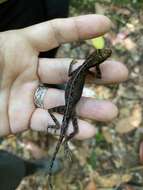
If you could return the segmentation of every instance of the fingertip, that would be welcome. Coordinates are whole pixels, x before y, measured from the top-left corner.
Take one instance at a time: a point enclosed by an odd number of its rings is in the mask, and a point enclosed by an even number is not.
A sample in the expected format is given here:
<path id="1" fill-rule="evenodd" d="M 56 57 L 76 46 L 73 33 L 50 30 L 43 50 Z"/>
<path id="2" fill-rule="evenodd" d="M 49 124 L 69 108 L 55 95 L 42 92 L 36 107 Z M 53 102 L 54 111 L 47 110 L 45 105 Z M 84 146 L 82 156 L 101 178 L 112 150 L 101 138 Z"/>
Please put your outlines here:
<path id="1" fill-rule="evenodd" d="M 109 101 L 107 101 L 108 107 L 109 110 L 110 108 L 110 113 L 107 119 L 107 121 L 110 121 L 117 117 L 118 113 L 118 109 L 116 105 L 113 103 Z M 108 112 L 107 111 L 107 113 L 108 113 Z"/>
<path id="2" fill-rule="evenodd" d="M 125 72 L 120 73 L 122 74 L 121 75 L 122 81 L 120 82 L 126 81 L 127 80 L 129 75 L 129 71 L 127 67 L 122 63 L 120 61 L 120 66 L 121 64 L 120 69 Z"/>
<path id="3" fill-rule="evenodd" d="M 111 20 L 107 17 L 103 15 L 91 14 L 82 16 L 76 17 L 74 17 L 75 22 L 76 24 L 77 30 L 79 34 L 79 37 L 82 39 L 88 39 L 100 36 L 101 35 L 103 35 L 110 30 L 112 24 Z M 89 29 L 90 27 L 90 31 Z"/>
<path id="4" fill-rule="evenodd" d="M 122 63 L 118 61 L 117 61 L 107 60 L 109 61 L 105 61 L 102 65 L 101 63 L 100 69 L 101 67 L 102 78 L 100 79 L 96 79 L 96 84 L 112 84 L 126 81 L 128 78 L 129 73 L 127 67 Z"/>
<path id="5" fill-rule="evenodd" d="M 79 123 L 80 128 L 79 126 L 79 130 L 78 134 L 74 137 L 78 140 L 83 140 L 88 139 L 94 136 L 95 136 L 97 130 L 96 129 L 92 124 L 85 122 L 87 121 L 80 120 Z M 71 128 L 70 129 L 71 131 Z"/>
<path id="6" fill-rule="evenodd" d="M 81 116 L 86 118 L 91 119 L 98 121 L 106 122 L 110 121 L 115 118 L 118 114 L 118 110 L 116 106 L 111 101 L 105 100 L 98 100 L 98 101 L 93 98 L 82 97 L 81 101 L 78 103 L 77 110 L 78 115 L 82 115 Z"/>
<path id="7" fill-rule="evenodd" d="M 98 14 L 99 15 L 96 15 L 100 21 L 102 26 L 103 24 L 104 26 L 104 28 L 102 29 L 106 30 L 102 32 L 104 33 L 110 30 L 112 25 L 112 22 L 111 21 L 107 16 Z"/>
<path id="8" fill-rule="evenodd" d="M 99 109 L 96 109 L 96 117 L 98 121 L 107 122 L 111 121 L 115 118 L 117 117 L 118 113 L 118 109 L 116 105 L 110 101 L 104 100 L 102 100 L 102 102 L 101 100 L 97 106 L 99 106 Z"/>

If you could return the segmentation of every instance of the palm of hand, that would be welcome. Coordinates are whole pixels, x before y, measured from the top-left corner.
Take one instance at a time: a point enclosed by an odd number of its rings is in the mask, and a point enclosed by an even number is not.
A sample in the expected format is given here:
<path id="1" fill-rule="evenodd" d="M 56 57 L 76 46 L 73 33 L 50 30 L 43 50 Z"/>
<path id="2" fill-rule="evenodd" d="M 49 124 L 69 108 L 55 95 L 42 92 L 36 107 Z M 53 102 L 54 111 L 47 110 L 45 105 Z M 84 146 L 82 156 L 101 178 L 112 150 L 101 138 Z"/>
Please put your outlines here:
<path id="1" fill-rule="evenodd" d="M 4 135 L 10 132 L 14 133 L 26 130 L 29 125 L 30 118 L 33 111 L 35 107 L 33 101 L 33 95 L 35 90 L 38 85 L 37 69 L 38 59 L 38 54 L 31 46 L 26 40 L 26 39 L 21 37 L 18 32 L 16 33 L 10 32 L 12 33 L 7 32 L 8 38 L 1 39 L 3 40 L 7 39 L 9 43 L 4 43 L 3 49 L 0 51 L 4 51 L 1 61 L 5 65 L 2 65 L 1 74 L 1 78 L 2 78 L 0 87 L 3 93 L 0 94 L 0 99 L 2 107 L 0 109 L 1 109 L 0 119 L 1 123 L 0 125 L 4 124 L 6 125 L 0 128 L 0 134 Z M 10 122 L 10 128 L 8 127 Z"/>

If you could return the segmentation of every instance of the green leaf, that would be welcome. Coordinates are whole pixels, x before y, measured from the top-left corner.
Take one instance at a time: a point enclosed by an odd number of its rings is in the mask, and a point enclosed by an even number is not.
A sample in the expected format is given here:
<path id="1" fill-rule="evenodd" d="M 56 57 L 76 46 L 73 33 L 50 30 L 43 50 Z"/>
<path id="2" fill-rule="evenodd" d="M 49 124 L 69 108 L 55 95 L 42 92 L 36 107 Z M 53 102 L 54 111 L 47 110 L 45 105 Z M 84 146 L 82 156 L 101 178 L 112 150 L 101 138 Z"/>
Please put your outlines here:
<path id="1" fill-rule="evenodd" d="M 93 46 L 97 49 L 103 49 L 105 45 L 105 42 L 103 37 L 101 35 L 100 37 L 94 38 L 91 40 Z"/>
<path id="2" fill-rule="evenodd" d="M 96 163 L 97 159 L 96 158 L 96 154 L 95 150 L 93 150 L 88 160 L 88 163 L 93 167 L 91 168 L 96 169 Z"/>
<path id="3" fill-rule="evenodd" d="M 101 133 L 97 133 L 95 137 L 96 141 L 97 144 L 103 142 L 105 140 L 103 134 Z"/>

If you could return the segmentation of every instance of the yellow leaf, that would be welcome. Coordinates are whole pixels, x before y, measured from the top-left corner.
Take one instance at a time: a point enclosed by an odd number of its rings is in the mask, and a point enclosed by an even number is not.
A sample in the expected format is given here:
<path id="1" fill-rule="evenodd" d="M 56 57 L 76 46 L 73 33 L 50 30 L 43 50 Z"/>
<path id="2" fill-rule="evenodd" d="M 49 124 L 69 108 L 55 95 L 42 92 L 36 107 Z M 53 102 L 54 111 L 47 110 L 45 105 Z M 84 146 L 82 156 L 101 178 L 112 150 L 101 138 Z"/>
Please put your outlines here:
<path id="1" fill-rule="evenodd" d="M 103 49 L 105 44 L 104 38 L 101 36 L 100 37 L 94 38 L 90 41 L 92 41 L 92 45 L 97 49 Z"/>

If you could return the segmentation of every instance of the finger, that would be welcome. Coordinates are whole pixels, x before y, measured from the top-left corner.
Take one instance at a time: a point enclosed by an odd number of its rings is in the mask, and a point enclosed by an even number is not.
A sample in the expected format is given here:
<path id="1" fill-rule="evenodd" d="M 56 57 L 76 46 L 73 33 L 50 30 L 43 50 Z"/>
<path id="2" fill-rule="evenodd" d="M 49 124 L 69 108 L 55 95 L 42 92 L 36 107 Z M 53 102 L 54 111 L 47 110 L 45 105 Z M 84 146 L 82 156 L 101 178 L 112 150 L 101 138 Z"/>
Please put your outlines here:
<path id="1" fill-rule="evenodd" d="M 70 64 L 72 59 L 40 59 L 39 62 L 38 74 L 40 79 L 42 83 L 54 84 L 58 84 L 67 82 L 68 78 L 68 72 Z M 102 78 L 98 80 L 96 79 L 95 82 L 103 84 L 109 84 L 118 83 L 124 81 L 128 78 L 128 70 L 125 65 L 120 62 L 114 61 L 108 60 L 110 61 L 106 61 L 100 65 L 101 72 L 102 74 Z M 83 60 L 78 60 L 76 64 L 73 65 L 73 70 L 80 66 L 83 62 Z M 92 70 L 95 71 L 95 69 Z M 96 74 L 95 77 L 96 78 Z"/>
<path id="2" fill-rule="evenodd" d="M 30 125 L 31 129 L 39 131 L 45 131 L 49 132 L 53 134 L 55 130 L 54 129 L 52 130 L 48 129 L 48 125 L 52 125 L 55 124 L 51 118 L 48 112 L 48 111 L 38 108 L 33 114 L 31 119 L 31 123 Z M 78 134 L 74 137 L 80 140 L 89 138 L 95 135 L 96 131 L 95 127 L 91 124 L 87 122 L 80 120 L 78 120 L 79 130 Z M 60 124 L 62 123 L 62 116 L 59 114 L 55 114 L 56 117 Z M 71 123 L 70 122 L 69 127 L 67 133 L 68 134 L 69 134 L 73 131 L 73 127 Z M 56 134 L 58 134 L 60 133 L 60 129 L 59 129 Z"/>
<path id="3" fill-rule="evenodd" d="M 91 38 L 96 37 L 105 33 L 109 30 L 111 26 L 111 22 L 106 16 L 100 15 L 91 14 L 91 15 L 80 16 L 76 17 L 61 19 L 56 19 L 38 24 L 20 30 L 32 44 L 34 48 L 35 48 L 39 51 L 46 51 L 54 48 L 58 46 L 63 43 L 68 42 L 76 41 L 82 39 L 87 39 Z"/>
<path id="4" fill-rule="evenodd" d="M 78 103 L 76 107 L 76 111 L 77 115 L 78 115 L 85 118 L 100 121 L 109 121 L 116 117 L 118 113 L 118 111 L 115 105 L 109 101 L 104 100 L 100 101 L 95 100 L 94 98 L 90 98 L 82 97 Z M 44 98 L 44 108 L 47 109 L 61 105 L 65 105 L 64 91 L 56 89 L 50 88 L 48 88 L 47 92 Z"/>
<path id="5" fill-rule="evenodd" d="M 111 101 L 105 100 L 96 100 L 93 98 L 82 97 L 78 104 L 77 105 L 76 111 L 78 115 L 84 118 L 95 120 L 97 121 L 108 122 L 112 120 L 116 117 L 118 113 L 118 109 L 117 108 Z"/>
<path id="6" fill-rule="evenodd" d="M 100 65 L 101 75 L 102 75 L 101 79 L 96 79 L 96 84 L 110 84 L 119 83 L 127 80 L 128 78 L 128 70 L 127 68 L 123 63 L 115 61 L 106 61 Z"/>

